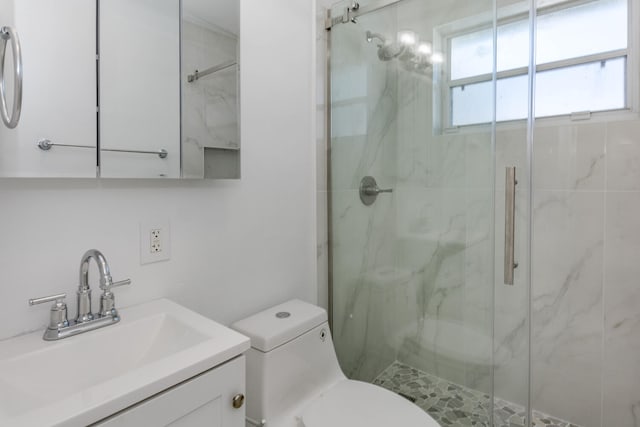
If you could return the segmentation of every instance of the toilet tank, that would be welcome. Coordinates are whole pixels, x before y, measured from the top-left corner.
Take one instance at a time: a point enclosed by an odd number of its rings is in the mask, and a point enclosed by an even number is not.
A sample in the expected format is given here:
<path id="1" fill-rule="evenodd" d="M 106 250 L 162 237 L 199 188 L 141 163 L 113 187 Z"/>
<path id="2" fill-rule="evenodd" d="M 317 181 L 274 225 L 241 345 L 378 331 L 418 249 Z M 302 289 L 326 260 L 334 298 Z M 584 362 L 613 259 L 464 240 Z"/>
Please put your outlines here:
<path id="1" fill-rule="evenodd" d="M 246 353 L 247 365 L 247 417 L 258 422 L 265 420 L 270 423 L 284 416 L 295 416 L 305 404 L 339 381 L 345 378 L 338 364 L 327 321 L 326 310 L 299 300 L 292 300 L 234 323 L 231 327 L 251 339 L 251 349 Z"/>

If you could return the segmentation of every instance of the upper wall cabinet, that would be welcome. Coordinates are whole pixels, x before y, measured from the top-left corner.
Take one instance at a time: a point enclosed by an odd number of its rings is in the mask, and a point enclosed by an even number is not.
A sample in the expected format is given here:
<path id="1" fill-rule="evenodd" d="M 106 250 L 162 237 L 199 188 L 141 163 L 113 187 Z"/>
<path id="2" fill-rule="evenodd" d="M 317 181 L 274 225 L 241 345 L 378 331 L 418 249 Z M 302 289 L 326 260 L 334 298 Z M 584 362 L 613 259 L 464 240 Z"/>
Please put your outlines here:
<path id="1" fill-rule="evenodd" d="M 0 54 L 4 50 L 4 80 L 6 88 L 4 95 L 9 113 L 20 113 L 17 125 L 12 130 L 0 122 L 0 177 L 96 177 L 97 114 L 96 75 L 96 2 L 83 0 L 0 0 L 0 27 L 11 27 L 13 35 L 0 39 Z M 15 105 L 16 77 L 22 80 L 22 105 Z M 16 60 L 13 46 L 17 46 L 21 56 L 21 64 Z M 17 77 L 15 72 L 17 65 L 21 73 Z"/>
<path id="2" fill-rule="evenodd" d="M 5 52 L 4 83 L 9 116 L 14 112 L 13 100 L 22 82 L 22 96 L 19 122 L 12 128 L 0 123 L 0 176 L 11 177 L 192 178 L 240 178 L 240 154 L 238 90 L 239 74 L 238 57 L 239 13 L 238 0 L 97 0 L 0 0 L 0 28 L 9 27 L 0 34 L 0 53 Z M 14 44 L 21 53 L 21 62 L 13 51 Z"/>

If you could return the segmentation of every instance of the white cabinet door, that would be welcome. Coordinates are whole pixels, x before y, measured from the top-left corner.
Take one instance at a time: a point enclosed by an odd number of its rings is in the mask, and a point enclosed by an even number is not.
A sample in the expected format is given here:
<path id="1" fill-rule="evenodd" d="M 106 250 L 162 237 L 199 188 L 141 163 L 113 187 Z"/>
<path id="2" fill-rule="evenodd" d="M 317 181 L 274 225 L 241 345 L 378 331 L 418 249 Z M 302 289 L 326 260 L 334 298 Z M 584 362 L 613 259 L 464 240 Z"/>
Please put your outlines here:
<path id="1" fill-rule="evenodd" d="M 100 176 L 110 178 L 180 178 L 180 0 L 109 0 L 100 2 L 99 10 L 100 70 Z M 113 150 L 167 151 L 167 156 L 162 158 L 157 155 L 126 152 L 108 151 Z"/>
<path id="2" fill-rule="evenodd" d="M 0 0 L 0 26 L 9 25 L 15 28 L 22 46 L 23 74 L 23 95 L 20 121 L 15 129 L 8 129 L 0 121 L 0 177 L 96 177 L 97 146 L 96 40 L 96 2 L 84 0 Z M 13 57 L 10 46 L 5 68 L 10 110 L 13 105 Z M 40 139 L 47 139 L 56 144 L 77 145 L 81 147 L 54 146 L 48 152 L 39 149 L 37 144 Z"/>
<path id="3" fill-rule="evenodd" d="M 245 404 L 237 409 L 232 406 L 232 399 L 239 394 L 245 395 L 245 357 L 241 356 L 220 366 L 193 378 L 95 424 L 102 427 L 152 427 L 156 426 L 189 427 L 245 427 Z"/>

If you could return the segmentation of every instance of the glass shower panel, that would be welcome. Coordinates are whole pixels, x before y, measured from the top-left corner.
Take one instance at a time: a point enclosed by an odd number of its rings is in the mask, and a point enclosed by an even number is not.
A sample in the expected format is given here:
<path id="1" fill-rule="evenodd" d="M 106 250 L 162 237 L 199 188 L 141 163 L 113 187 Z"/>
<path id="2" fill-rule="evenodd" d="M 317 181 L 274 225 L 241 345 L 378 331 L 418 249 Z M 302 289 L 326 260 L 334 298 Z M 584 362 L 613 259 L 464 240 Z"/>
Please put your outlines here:
<path id="1" fill-rule="evenodd" d="M 531 403 L 534 417 L 547 413 L 560 420 L 553 424 L 587 427 L 614 427 L 638 426 L 640 422 L 640 366 L 638 357 L 640 349 L 638 266 L 637 259 L 640 237 L 638 222 L 638 175 L 629 168 L 630 159 L 637 158 L 639 150 L 637 142 L 640 127 L 637 115 L 619 112 L 604 114 L 593 113 L 592 120 L 573 121 L 556 118 L 552 121 L 539 120 L 535 126 L 534 140 L 533 203 L 531 349 Z M 626 87 L 633 87 L 637 97 L 638 72 L 627 73 L 627 61 L 633 65 L 635 51 L 618 51 L 634 45 L 638 32 L 637 1 L 615 0 L 596 0 L 537 17 L 537 57 L 552 60 L 558 52 L 565 56 L 594 53 L 611 58 L 557 71 L 573 74 L 567 78 L 572 84 L 560 86 L 539 72 L 536 83 L 536 107 L 547 105 L 550 114 L 564 101 L 576 109 L 588 102 L 606 108 L 624 108 Z M 563 101 L 557 99 L 559 88 L 563 90 Z"/>
<path id="2" fill-rule="evenodd" d="M 529 369 L 530 353 L 530 228 L 531 127 L 533 123 L 531 73 L 526 73 L 520 76 L 498 80 L 496 105 L 497 119 L 495 134 L 495 162 L 496 167 L 495 194 L 495 247 L 494 330 L 493 378 L 494 392 L 494 426 L 530 426 L 530 373 Z M 518 66 L 531 67 L 533 62 L 530 46 L 532 33 L 528 13 L 531 3 L 527 1 L 497 0 L 498 29 L 504 21 L 508 22 L 516 12 L 519 25 L 508 32 L 497 32 L 498 69 L 500 68 L 500 58 L 506 58 L 513 51 L 518 58 Z M 513 214 L 513 244 L 507 237 L 509 214 Z M 511 91 L 501 91 L 501 83 L 512 81 Z M 513 265 L 518 265 L 513 270 L 513 281 L 508 285 L 507 276 Z M 505 172 L 510 168 L 515 168 L 515 181 Z M 507 255 L 513 249 L 513 264 Z M 513 198 L 509 197 L 510 188 L 514 189 Z M 505 123 L 500 120 L 517 120 Z"/>
<path id="3" fill-rule="evenodd" d="M 333 337 L 341 366 L 348 377 L 372 382 L 395 391 L 420 406 L 443 425 L 492 425 L 494 262 L 494 142 L 491 122 L 468 130 L 449 127 L 448 118 L 451 72 L 449 40 L 459 33 L 461 23 L 475 30 L 480 26 L 493 27 L 493 1 L 469 0 L 451 2 L 406 0 L 381 8 L 379 2 L 362 2 L 354 22 L 334 24 L 330 32 L 330 121 L 330 234 Z M 367 176 L 375 178 L 380 189 L 393 190 L 379 193 L 372 204 L 367 196 L 362 179 Z M 342 16 L 350 3 L 342 2 L 333 9 L 333 17 Z M 488 110 L 488 123 L 493 117 L 491 101 L 474 107 Z M 494 98 L 491 85 L 485 95 Z"/>

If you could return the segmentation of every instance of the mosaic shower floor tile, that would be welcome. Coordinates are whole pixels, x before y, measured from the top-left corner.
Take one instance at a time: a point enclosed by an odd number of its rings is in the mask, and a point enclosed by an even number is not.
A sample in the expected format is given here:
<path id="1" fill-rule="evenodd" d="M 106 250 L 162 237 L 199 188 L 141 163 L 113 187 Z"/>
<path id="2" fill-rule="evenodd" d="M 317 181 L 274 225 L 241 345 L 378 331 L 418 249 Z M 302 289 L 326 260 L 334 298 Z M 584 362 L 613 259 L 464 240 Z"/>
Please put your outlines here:
<path id="1" fill-rule="evenodd" d="M 443 427 L 465 427 L 470 426 L 489 427 L 491 420 L 491 409 L 494 411 L 494 427 L 521 427 L 525 425 L 525 408 L 497 397 L 492 404 L 490 395 L 453 383 L 396 361 L 387 368 L 375 379 L 374 383 L 397 393 L 410 400 L 427 412 Z M 537 427 L 581 427 L 534 410 L 532 426 Z"/>

